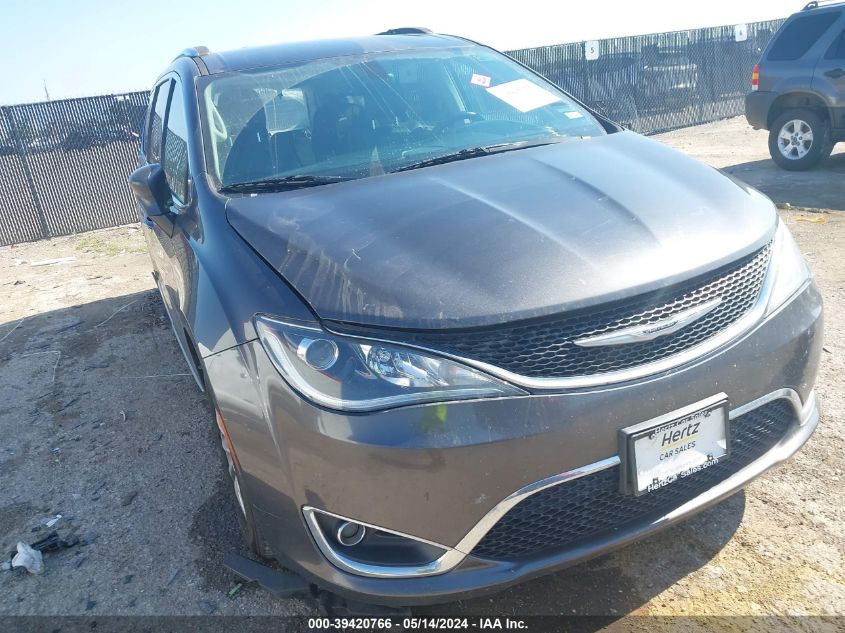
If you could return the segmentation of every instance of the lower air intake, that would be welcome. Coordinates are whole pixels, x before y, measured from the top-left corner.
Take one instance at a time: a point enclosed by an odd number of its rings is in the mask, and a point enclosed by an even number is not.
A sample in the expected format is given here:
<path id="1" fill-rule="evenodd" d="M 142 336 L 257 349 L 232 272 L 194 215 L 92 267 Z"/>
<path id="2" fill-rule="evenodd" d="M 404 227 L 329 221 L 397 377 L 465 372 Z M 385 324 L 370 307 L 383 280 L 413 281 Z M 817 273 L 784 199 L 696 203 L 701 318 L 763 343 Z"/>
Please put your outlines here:
<path id="1" fill-rule="evenodd" d="M 793 407 L 788 400 L 775 400 L 731 421 L 731 454 L 723 462 L 679 480 L 664 488 L 638 497 L 619 493 L 619 466 L 549 488 L 529 497 L 510 510 L 487 534 L 472 552 L 473 556 L 509 561 L 561 550 L 577 545 L 581 541 L 609 533 L 650 516 L 662 516 L 698 496 L 764 455 L 784 437 L 790 425 L 798 419 Z"/>

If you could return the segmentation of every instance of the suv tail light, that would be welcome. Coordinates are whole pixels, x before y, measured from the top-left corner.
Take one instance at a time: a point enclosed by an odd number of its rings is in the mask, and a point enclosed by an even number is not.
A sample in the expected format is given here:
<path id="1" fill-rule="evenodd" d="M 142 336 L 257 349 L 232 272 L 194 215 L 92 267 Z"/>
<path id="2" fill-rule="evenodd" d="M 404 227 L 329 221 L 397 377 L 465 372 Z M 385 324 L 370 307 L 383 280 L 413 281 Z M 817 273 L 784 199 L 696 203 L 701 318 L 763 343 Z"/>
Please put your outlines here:
<path id="1" fill-rule="evenodd" d="M 760 66 L 761 65 L 757 64 L 753 68 L 751 80 L 751 86 L 753 92 L 759 90 Z"/>

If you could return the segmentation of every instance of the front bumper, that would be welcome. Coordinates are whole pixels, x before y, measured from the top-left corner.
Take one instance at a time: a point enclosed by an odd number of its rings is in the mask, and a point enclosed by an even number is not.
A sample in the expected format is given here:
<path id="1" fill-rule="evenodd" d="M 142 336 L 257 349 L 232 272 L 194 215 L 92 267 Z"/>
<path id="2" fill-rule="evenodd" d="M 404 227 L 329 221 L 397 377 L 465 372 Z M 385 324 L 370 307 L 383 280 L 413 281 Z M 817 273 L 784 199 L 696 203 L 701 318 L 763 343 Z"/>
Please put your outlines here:
<path id="1" fill-rule="evenodd" d="M 291 392 L 255 342 L 207 358 L 207 372 L 242 465 L 244 486 L 262 532 L 282 562 L 323 587 L 372 602 L 407 605 L 448 601 L 474 594 L 498 590 L 613 549 L 677 521 L 730 495 L 762 472 L 790 456 L 806 441 L 819 420 L 812 389 L 821 347 L 821 298 L 813 285 L 809 285 L 778 312 L 727 347 L 693 363 L 648 379 L 611 387 L 499 400 L 482 400 L 413 407 L 366 415 L 343 415 L 313 407 Z M 617 458 L 617 430 L 722 392 L 728 394 L 734 414 L 773 394 L 785 397 L 796 407 L 796 421 L 771 451 L 690 501 L 665 513 L 544 556 L 511 561 L 493 561 L 472 556 L 472 545 L 524 490 L 580 472 L 586 464 L 611 464 Z M 434 576 L 388 578 L 351 573 L 328 561 L 306 526 L 302 511 L 307 505 L 439 544 L 456 553 Z"/>

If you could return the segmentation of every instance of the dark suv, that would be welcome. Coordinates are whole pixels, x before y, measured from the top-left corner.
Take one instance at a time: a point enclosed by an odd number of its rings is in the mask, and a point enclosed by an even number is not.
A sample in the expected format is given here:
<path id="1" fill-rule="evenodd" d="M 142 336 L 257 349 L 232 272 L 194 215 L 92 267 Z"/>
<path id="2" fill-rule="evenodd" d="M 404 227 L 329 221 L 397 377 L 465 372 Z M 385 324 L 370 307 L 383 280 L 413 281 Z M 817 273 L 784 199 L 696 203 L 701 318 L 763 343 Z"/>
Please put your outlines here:
<path id="1" fill-rule="evenodd" d="M 769 149 L 774 162 L 788 170 L 809 170 L 829 156 L 836 142 L 845 141 L 845 2 L 828 3 L 811 1 L 804 9 L 787 20 L 770 43 L 752 74 L 752 92 L 746 97 L 746 117 L 753 128 L 770 130 Z"/>

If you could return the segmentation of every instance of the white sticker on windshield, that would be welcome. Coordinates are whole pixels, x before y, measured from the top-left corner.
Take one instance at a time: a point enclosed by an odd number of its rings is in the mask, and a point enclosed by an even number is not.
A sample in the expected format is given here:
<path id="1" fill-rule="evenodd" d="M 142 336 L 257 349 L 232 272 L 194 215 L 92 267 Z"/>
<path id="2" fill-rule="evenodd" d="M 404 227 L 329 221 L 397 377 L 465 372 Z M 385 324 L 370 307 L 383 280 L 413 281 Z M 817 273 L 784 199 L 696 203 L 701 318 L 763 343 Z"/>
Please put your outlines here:
<path id="1" fill-rule="evenodd" d="M 488 92 L 521 112 L 528 112 L 555 102 L 562 101 L 560 97 L 526 79 L 519 79 L 486 89 Z"/>
<path id="2" fill-rule="evenodd" d="M 570 119 L 576 119 L 583 118 L 583 114 L 579 112 L 575 111 L 568 111 L 563 114 Z"/>
<path id="3" fill-rule="evenodd" d="M 491 78 L 488 76 L 477 74 L 472 74 L 471 80 L 471 84 L 478 85 L 487 88 L 489 88 L 491 84 Z"/>

